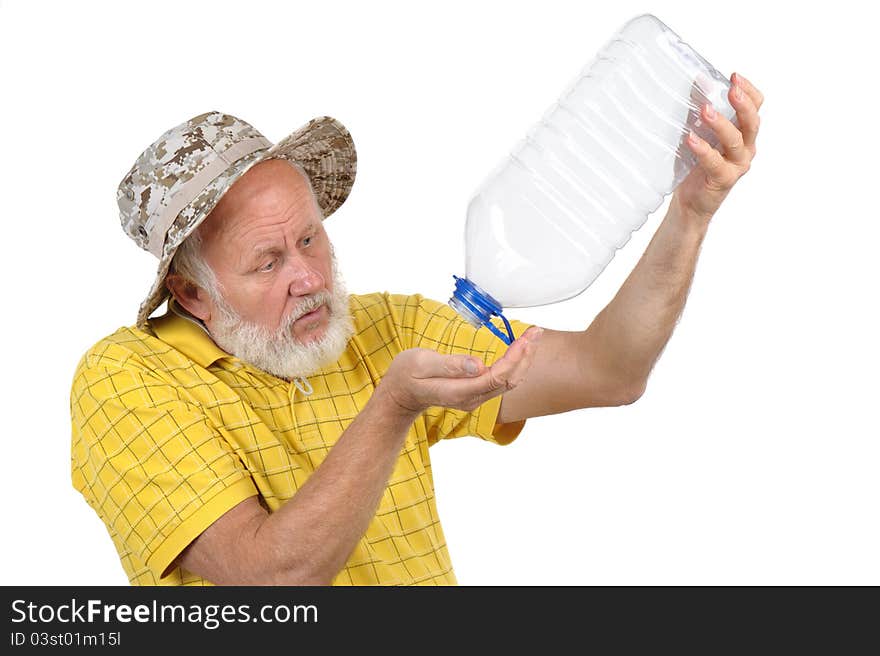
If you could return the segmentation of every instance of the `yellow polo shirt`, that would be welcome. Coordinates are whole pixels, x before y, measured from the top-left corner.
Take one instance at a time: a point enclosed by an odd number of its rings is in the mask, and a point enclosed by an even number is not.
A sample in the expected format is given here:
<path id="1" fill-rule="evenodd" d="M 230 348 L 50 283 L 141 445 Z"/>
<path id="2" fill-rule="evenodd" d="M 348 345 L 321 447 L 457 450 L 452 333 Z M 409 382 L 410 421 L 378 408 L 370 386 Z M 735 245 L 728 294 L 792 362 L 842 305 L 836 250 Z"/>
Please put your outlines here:
<path id="1" fill-rule="evenodd" d="M 212 523 L 243 500 L 257 494 L 271 513 L 293 496 L 322 461 L 368 400 L 396 354 L 411 347 L 429 348 L 445 354 L 464 353 L 481 357 L 489 366 L 504 354 L 506 346 L 486 329 L 475 330 L 447 305 L 415 295 L 393 295 L 386 292 L 348 297 L 356 331 L 339 360 L 308 377 L 312 390 L 270 375 L 222 351 L 198 323 L 172 307 L 166 315 L 150 321 L 146 331 L 126 326 L 93 346 L 80 361 L 74 376 L 71 395 L 73 484 L 106 525 L 132 585 L 203 585 L 209 582 L 172 564 L 183 549 Z M 526 423 L 495 424 L 502 399 L 499 395 L 472 412 L 430 407 L 413 423 L 373 520 L 333 584 L 452 584 L 456 581 L 437 511 L 428 447 L 441 439 L 472 435 L 500 444 L 510 443 Z M 512 320 L 516 338 L 530 325 Z"/>

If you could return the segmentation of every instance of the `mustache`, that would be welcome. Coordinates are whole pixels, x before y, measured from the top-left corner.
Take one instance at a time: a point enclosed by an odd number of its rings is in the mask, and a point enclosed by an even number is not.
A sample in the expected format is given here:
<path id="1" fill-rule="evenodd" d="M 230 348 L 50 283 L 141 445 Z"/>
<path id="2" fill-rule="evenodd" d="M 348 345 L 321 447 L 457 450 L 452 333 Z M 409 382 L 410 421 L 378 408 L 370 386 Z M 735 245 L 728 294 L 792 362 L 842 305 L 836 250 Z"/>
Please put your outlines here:
<path id="1" fill-rule="evenodd" d="M 285 328 L 290 328 L 294 322 L 306 314 L 313 311 L 322 305 L 329 305 L 332 299 L 330 292 L 325 290 L 306 299 L 290 314 L 285 322 Z"/>

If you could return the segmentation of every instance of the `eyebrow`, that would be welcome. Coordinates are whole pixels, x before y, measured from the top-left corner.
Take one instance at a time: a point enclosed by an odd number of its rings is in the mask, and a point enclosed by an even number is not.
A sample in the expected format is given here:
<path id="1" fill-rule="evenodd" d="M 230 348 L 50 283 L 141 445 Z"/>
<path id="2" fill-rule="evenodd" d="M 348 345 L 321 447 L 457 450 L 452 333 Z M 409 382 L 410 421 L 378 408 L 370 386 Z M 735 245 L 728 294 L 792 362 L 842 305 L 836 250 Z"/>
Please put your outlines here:
<path id="1" fill-rule="evenodd" d="M 242 258 L 248 263 L 252 263 L 257 261 L 269 254 L 276 254 L 283 250 L 276 245 L 257 244 L 253 249 L 249 249 Z M 319 224 L 311 220 L 303 229 L 300 233 L 301 237 L 317 231 Z"/>
<path id="2" fill-rule="evenodd" d="M 259 259 L 266 255 L 278 253 L 281 249 L 276 246 L 258 246 L 250 251 L 249 256 L 253 259 Z"/>

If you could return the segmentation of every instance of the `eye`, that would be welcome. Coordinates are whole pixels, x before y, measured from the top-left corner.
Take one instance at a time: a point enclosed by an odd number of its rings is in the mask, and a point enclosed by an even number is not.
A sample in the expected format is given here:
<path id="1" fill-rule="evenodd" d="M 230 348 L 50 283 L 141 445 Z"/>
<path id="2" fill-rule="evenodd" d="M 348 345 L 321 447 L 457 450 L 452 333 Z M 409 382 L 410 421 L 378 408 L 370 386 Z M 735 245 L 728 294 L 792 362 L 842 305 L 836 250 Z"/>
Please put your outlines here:
<path id="1" fill-rule="evenodd" d="M 314 237 L 311 236 L 309 237 L 304 238 L 302 242 L 304 247 L 308 247 Z"/>
<path id="2" fill-rule="evenodd" d="M 273 270 L 276 263 L 276 259 L 272 259 L 258 269 L 261 272 L 269 272 Z"/>

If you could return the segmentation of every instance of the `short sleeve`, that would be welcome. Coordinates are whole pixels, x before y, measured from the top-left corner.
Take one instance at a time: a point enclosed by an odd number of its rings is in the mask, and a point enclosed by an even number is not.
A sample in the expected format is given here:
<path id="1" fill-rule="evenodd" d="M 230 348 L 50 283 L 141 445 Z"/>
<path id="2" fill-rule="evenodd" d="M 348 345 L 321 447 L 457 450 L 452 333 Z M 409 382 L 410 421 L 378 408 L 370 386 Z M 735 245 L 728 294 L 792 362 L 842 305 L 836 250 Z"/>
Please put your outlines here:
<path id="1" fill-rule="evenodd" d="M 428 348 L 443 354 L 465 354 L 480 358 L 489 367 L 505 354 L 507 347 L 499 338 L 486 328 L 477 329 L 467 322 L 450 306 L 418 295 L 387 295 L 397 321 L 403 348 Z M 470 435 L 502 445 L 509 444 L 519 435 L 525 425 L 525 420 L 498 425 L 497 421 L 503 395 L 497 395 L 472 412 L 447 408 L 435 407 L 429 408 L 423 415 L 430 445 L 444 439 Z M 510 320 L 511 328 L 515 338 L 519 338 L 531 324 Z"/>
<path id="2" fill-rule="evenodd" d="M 181 400 L 171 385 L 144 372 L 112 367 L 90 367 L 82 362 L 74 379 L 71 396 L 72 438 L 72 480 L 74 486 L 101 517 L 121 552 L 131 553 L 147 566 L 158 581 L 185 547 L 223 514 L 245 499 L 258 493 L 242 461 L 199 409 Z"/>

